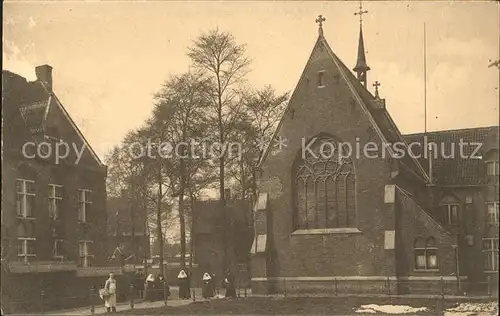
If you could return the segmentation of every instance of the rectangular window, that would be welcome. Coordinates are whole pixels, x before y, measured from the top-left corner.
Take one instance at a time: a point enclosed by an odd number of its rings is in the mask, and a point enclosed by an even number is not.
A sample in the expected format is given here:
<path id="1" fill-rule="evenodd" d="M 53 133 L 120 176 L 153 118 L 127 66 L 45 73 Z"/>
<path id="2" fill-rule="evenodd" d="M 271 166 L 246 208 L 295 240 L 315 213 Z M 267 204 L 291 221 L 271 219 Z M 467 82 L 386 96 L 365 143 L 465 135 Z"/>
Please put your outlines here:
<path id="1" fill-rule="evenodd" d="M 426 260 L 425 249 L 415 249 L 415 261 L 416 269 L 419 270 L 426 270 Z"/>
<path id="2" fill-rule="evenodd" d="M 485 162 L 486 166 L 486 171 L 488 176 L 497 176 L 500 174 L 499 169 L 499 161 L 487 161 Z"/>
<path id="3" fill-rule="evenodd" d="M 80 241 L 79 244 L 79 251 L 80 267 L 88 267 L 92 266 L 92 260 L 94 256 L 92 255 L 90 250 L 90 246 L 92 243 L 92 241 Z"/>
<path id="4" fill-rule="evenodd" d="M 59 219 L 60 215 L 60 211 L 62 200 L 62 187 L 61 185 L 49 184 L 48 187 L 49 192 L 48 196 L 49 208 L 49 217 L 55 220 Z"/>
<path id="5" fill-rule="evenodd" d="M 445 224 L 448 225 L 458 225 L 459 223 L 459 218 L 458 214 L 459 206 L 458 204 L 447 204 L 441 206 L 444 218 Z"/>
<path id="6" fill-rule="evenodd" d="M 53 251 L 53 257 L 56 259 L 62 259 L 64 255 L 63 254 L 63 240 L 61 239 L 56 239 L 54 240 Z"/>
<path id="7" fill-rule="evenodd" d="M 317 83 L 318 87 L 322 87 L 326 86 L 324 84 L 324 71 L 320 71 L 318 72 Z"/>
<path id="8" fill-rule="evenodd" d="M 490 202 L 486 203 L 487 205 L 487 223 L 490 225 L 498 225 L 499 223 L 499 214 L 500 204 L 497 200 L 497 202 Z"/>
<path id="9" fill-rule="evenodd" d="M 18 257 L 21 261 L 28 262 L 36 256 L 35 253 L 35 238 L 29 238 L 19 237 L 18 240 Z"/>
<path id="10" fill-rule="evenodd" d="M 34 185 L 35 182 L 31 180 L 17 179 L 16 182 L 17 202 L 16 200 L 17 216 L 25 218 L 33 217 L 34 201 L 35 196 Z"/>
<path id="11" fill-rule="evenodd" d="M 483 238 L 483 248 L 484 270 L 487 271 L 498 271 L 499 250 L 498 245 L 499 239 L 497 238 Z"/>
<path id="12" fill-rule="evenodd" d="M 90 207 L 92 203 L 91 200 L 91 190 L 83 189 L 79 189 L 81 190 L 78 190 L 78 220 L 81 222 L 87 222 L 89 211 L 90 213 Z"/>

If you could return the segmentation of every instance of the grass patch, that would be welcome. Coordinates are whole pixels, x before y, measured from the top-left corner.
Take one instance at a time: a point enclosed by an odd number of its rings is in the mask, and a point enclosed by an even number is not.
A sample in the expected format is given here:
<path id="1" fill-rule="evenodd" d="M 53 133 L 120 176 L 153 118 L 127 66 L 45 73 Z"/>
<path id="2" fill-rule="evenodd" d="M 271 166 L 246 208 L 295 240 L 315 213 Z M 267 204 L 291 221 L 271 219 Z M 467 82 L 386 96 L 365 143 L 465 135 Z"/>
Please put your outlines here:
<path id="1" fill-rule="evenodd" d="M 152 309 L 131 310 L 123 312 L 123 314 L 130 315 L 277 315 L 364 315 L 354 312 L 362 305 L 374 304 L 383 305 L 408 305 L 414 307 L 426 307 L 427 311 L 415 313 L 418 315 L 443 315 L 443 311 L 449 308 L 457 306 L 457 302 L 444 301 L 429 299 L 399 298 L 337 297 L 330 297 L 326 298 L 314 297 L 301 297 L 275 298 L 270 297 L 266 298 L 243 298 L 231 300 L 219 299 L 221 300 L 199 301 L 188 305 L 177 307 L 164 307 Z"/>

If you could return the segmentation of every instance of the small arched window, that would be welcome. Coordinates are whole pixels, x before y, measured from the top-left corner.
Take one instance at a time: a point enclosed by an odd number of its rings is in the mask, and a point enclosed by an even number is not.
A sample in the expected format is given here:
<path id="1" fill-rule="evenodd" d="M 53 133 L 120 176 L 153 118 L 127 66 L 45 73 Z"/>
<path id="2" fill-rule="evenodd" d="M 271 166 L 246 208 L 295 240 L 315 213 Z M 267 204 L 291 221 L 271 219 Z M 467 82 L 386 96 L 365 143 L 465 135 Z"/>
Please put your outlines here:
<path id="1" fill-rule="evenodd" d="M 438 268 L 437 248 L 435 239 L 434 237 L 430 237 L 425 240 L 421 237 L 417 237 L 414 242 L 415 262 L 415 270 L 437 270 Z"/>

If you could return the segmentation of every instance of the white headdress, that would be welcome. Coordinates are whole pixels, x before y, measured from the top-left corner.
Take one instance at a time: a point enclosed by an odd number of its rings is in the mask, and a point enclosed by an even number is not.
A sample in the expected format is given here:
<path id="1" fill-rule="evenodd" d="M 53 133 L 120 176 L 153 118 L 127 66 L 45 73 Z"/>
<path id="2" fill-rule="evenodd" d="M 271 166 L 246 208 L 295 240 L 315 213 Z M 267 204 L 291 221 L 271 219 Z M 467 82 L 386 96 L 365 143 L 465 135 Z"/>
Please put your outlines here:
<path id="1" fill-rule="evenodd" d="M 153 274 L 149 274 L 146 280 L 147 281 L 154 282 L 154 278 Z"/>
<path id="2" fill-rule="evenodd" d="M 204 273 L 203 278 L 203 280 L 211 280 L 211 277 L 209 273 Z"/>
<path id="3" fill-rule="evenodd" d="M 178 275 L 178 278 L 187 278 L 187 275 L 185 271 L 183 270 L 182 269 Z"/>

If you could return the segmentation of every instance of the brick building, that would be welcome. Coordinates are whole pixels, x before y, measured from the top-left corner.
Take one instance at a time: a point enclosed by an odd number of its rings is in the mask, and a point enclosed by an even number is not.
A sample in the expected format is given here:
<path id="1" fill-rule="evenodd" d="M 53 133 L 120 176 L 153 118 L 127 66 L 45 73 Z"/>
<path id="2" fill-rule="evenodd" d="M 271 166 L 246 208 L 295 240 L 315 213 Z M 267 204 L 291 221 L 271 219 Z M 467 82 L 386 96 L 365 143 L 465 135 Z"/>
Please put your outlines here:
<path id="1" fill-rule="evenodd" d="M 3 90 L 2 95 L 2 195 L 1 225 L 2 237 L 2 304 L 11 303 L 11 310 L 22 310 L 21 305 L 27 308 L 31 303 L 21 304 L 20 301 L 38 301 L 43 290 L 47 299 L 68 296 L 88 295 L 89 285 L 100 280 L 111 271 L 120 274 L 114 267 L 103 267 L 108 264 L 105 244 L 106 238 L 106 167 L 98 158 L 53 91 L 52 68 L 48 65 L 36 67 L 37 81 L 30 82 L 18 75 L 8 71 L 2 71 Z M 72 287 L 63 286 L 62 282 L 72 283 Z M 72 299 L 68 304 L 78 304 Z"/>
<path id="2" fill-rule="evenodd" d="M 275 137 L 287 139 L 287 146 L 281 149 L 267 148 L 259 164 L 259 198 L 255 206 L 255 236 L 251 251 L 252 287 L 254 293 L 268 293 L 288 291 L 339 291 L 408 293 L 440 291 L 443 286 L 449 291 L 467 292 L 484 288 L 488 276 L 498 281 L 498 222 L 499 218 L 498 157 L 499 126 L 408 135 L 401 135 L 377 91 L 372 95 L 367 89 L 367 74 L 370 69 L 365 58 L 362 30 L 359 35 L 358 59 L 353 74 L 331 49 L 324 36 L 320 21 L 319 35 L 297 86 L 275 133 Z M 480 143 L 479 159 L 471 159 L 476 143 Z M 460 140 L 466 143 L 463 157 L 458 155 Z M 443 149 L 447 156 L 453 146 L 456 152 L 455 158 L 446 159 Z"/>
<path id="3" fill-rule="evenodd" d="M 121 251 L 125 258 L 130 258 L 124 263 L 129 264 L 137 264 L 142 263 L 145 258 L 149 259 L 151 254 L 150 243 L 150 236 L 148 231 L 145 232 L 146 228 L 146 222 L 144 211 L 137 208 L 131 209 L 135 206 L 126 195 L 123 194 L 118 197 L 108 198 L 107 205 L 108 223 L 107 227 L 108 231 L 108 249 L 112 252 L 119 246 L 121 246 Z M 135 238 L 131 237 L 135 234 Z"/>
<path id="4" fill-rule="evenodd" d="M 224 247 L 227 246 L 227 252 L 229 259 L 229 266 L 235 275 L 241 282 L 245 282 L 248 276 L 249 253 L 253 238 L 253 224 L 251 206 L 249 202 L 244 200 L 226 200 L 229 226 L 227 233 L 228 242 L 224 244 L 224 215 L 220 207 L 220 203 L 218 200 L 196 201 L 194 207 L 194 262 L 198 265 L 199 277 L 206 271 L 210 271 L 218 276 L 222 276 L 224 272 L 224 258 L 225 252 Z"/>

